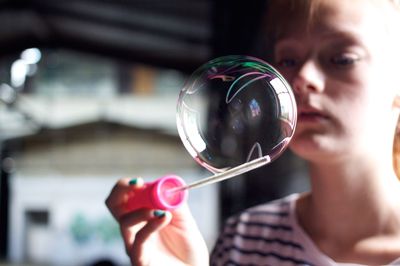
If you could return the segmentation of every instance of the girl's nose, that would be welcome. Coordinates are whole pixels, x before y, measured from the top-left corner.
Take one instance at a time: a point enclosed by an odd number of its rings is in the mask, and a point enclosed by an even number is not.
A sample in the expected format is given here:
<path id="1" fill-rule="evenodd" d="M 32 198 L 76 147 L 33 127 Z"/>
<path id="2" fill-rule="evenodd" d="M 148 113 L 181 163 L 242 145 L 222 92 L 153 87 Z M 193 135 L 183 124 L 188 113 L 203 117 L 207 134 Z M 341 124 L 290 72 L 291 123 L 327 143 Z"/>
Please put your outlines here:
<path id="1" fill-rule="evenodd" d="M 297 73 L 294 77 L 292 81 L 292 85 L 294 92 L 299 94 L 302 93 L 320 93 L 324 91 L 324 77 L 320 68 L 316 63 L 310 60 L 306 62 L 299 68 Z"/>

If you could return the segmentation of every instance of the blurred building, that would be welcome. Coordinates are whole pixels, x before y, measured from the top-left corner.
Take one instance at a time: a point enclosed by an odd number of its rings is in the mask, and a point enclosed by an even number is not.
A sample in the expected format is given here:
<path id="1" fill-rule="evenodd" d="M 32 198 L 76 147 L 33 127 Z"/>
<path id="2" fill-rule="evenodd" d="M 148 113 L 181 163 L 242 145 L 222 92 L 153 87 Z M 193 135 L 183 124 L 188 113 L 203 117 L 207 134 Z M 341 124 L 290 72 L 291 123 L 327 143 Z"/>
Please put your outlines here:
<path id="1" fill-rule="evenodd" d="M 7 175 L 9 189 L 8 230 L 8 260 L 13 263 L 31 263 L 37 265 L 92 265 L 98 261 L 108 259 L 118 265 L 128 264 L 118 226 L 106 209 L 104 201 L 116 181 L 123 177 L 143 177 L 147 182 L 167 174 L 181 175 L 188 183 L 197 180 L 207 174 L 198 166 L 185 149 L 178 135 L 176 125 L 176 105 L 179 93 L 184 81 L 184 74 L 177 71 L 146 66 L 141 64 L 129 66 L 122 74 L 115 62 L 102 58 L 61 50 L 33 50 L 42 56 L 36 64 L 35 74 L 25 76 L 23 91 L 19 91 L 4 83 L 2 88 L 3 96 L 0 111 L 0 129 L 2 140 L 3 174 Z M 189 202 L 210 247 L 215 243 L 218 224 L 217 188 L 213 186 L 190 191 Z"/>

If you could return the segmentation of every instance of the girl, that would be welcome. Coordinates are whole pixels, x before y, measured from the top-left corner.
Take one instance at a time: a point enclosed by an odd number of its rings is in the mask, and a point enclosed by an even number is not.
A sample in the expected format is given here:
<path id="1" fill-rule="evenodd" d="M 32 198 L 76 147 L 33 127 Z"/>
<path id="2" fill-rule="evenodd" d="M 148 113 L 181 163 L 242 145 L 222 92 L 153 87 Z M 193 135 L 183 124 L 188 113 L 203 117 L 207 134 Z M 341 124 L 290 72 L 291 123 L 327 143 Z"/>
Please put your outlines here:
<path id="1" fill-rule="evenodd" d="M 295 194 L 274 202 L 254 207 L 228 220 L 211 257 L 211 265 L 400 265 L 400 184 L 393 166 L 393 140 L 400 108 L 400 74 L 397 66 L 400 61 L 400 40 L 396 31 L 400 25 L 399 5 L 393 0 L 271 0 L 266 23 L 269 29 L 269 37 L 274 39 L 274 61 L 278 69 L 292 85 L 298 106 L 298 119 L 296 131 L 290 145 L 293 152 L 308 161 L 311 191 L 303 194 Z M 133 265 L 209 265 L 207 249 L 187 207 L 172 212 L 162 212 L 143 209 L 128 214 L 119 207 L 132 189 L 128 179 L 122 179 L 115 186 L 106 202 L 108 207 L 121 226 L 128 254 Z M 140 189 L 141 179 L 133 185 Z"/>

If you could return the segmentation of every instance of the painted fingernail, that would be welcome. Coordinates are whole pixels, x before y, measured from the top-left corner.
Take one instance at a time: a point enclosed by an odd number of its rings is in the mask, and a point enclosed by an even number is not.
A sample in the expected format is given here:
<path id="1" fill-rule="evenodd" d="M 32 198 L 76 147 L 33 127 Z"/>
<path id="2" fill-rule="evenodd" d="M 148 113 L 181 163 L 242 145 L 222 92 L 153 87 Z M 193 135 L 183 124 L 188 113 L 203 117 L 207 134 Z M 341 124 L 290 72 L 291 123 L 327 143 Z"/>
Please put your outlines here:
<path id="1" fill-rule="evenodd" d="M 129 185 L 136 185 L 138 183 L 138 179 L 136 178 L 134 178 L 129 181 Z"/>
<path id="2" fill-rule="evenodd" d="M 165 215 L 165 211 L 159 210 L 155 210 L 153 213 L 154 216 L 160 218 L 164 217 Z"/>

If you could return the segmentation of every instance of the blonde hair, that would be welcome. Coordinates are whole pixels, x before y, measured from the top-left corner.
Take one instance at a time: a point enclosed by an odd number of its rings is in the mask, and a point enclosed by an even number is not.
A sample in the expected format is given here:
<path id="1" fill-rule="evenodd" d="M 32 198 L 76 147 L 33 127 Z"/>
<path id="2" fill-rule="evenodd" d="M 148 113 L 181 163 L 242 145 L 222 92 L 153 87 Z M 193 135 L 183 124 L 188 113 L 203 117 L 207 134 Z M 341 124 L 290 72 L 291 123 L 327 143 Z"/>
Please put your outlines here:
<path id="1" fill-rule="evenodd" d="M 293 22 L 300 23 L 299 27 L 303 27 L 306 31 L 323 16 L 322 10 L 324 1 L 331 1 L 329 0 L 271 0 L 269 3 L 265 18 L 264 19 L 264 24 L 266 27 L 266 36 L 268 39 L 267 43 L 273 43 L 282 36 L 292 24 Z M 394 170 L 398 178 L 400 179 L 400 117 L 399 117 L 394 135 L 393 146 L 393 164 Z M 386 0 L 386 2 L 390 4 L 392 8 L 386 9 L 391 12 L 395 11 L 394 15 L 389 17 L 388 24 L 395 24 L 399 26 L 392 34 L 398 36 L 397 30 L 400 26 L 400 0 Z M 369 0 L 375 4 L 383 4 L 385 1 L 381 0 Z M 396 45 L 400 44 L 400 37 L 395 37 L 397 38 Z"/>
<path id="2" fill-rule="evenodd" d="M 320 13 L 324 2 L 330 0 L 273 0 L 269 1 L 268 10 L 264 21 L 267 29 L 268 37 L 273 39 L 279 38 L 282 33 L 284 33 L 287 28 L 293 21 L 302 22 L 306 30 L 314 23 L 318 21 L 323 14 Z M 396 11 L 400 12 L 400 0 L 388 0 L 384 1 L 380 0 L 369 0 L 375 4 L 390 3 Z M 396 14 L 396 20 L 400 21 L 400 14 Z M 283 18 L 291 18 L 286 20 Z"/>

